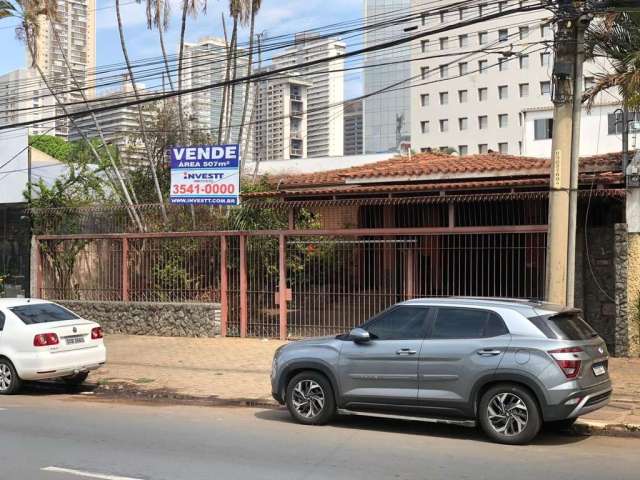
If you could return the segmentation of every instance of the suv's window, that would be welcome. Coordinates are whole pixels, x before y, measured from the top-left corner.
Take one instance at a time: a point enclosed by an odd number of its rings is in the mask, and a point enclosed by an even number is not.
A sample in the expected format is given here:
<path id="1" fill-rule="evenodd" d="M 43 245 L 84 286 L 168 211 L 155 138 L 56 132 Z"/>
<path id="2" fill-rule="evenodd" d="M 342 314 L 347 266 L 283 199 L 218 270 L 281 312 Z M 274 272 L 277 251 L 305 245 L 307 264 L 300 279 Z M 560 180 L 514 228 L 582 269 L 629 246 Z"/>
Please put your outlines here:
<path id="1" fill-rule="evenodd" d="M 5 317 L 4 313 L 0 312 L 0 330 L 1 332 L 4 328 L 5 322 Z"/>
<path id="2" fill-rule="evenodd" d="M 444 307 L 438 309 L 438 313 L 431 332 L 431 338 L 436 339 L 455 339 L 492 337 L 507 334 L 508 331 L 501 318 L 495 313 L 483 310 L 478 310 L 463 308 Z"/>
<path id="3" fill-rule="evenodd" d="M 405 306 L 398 306 L 381 314 L 363 325 L 363 328 L 368 331 L 373 339 L 384 340 L 423 339 L 426 333 L 426 320 L 428 312 L 428 308 L 423 307 Z"/>
<path id="4" fill-rule="evenodd" d="M 530 318 L 530 321 L 550 339 L 571 340 L 584 340 L 595 337 L 598 334 L 584 321 L 579 312 L 562 312 L 562 313 L 551 315 L 546 315 Z"/>
<path id="5" fill-rule="evenodd" d="M 9 310 L 17 316 L 27 325 L 78 319 L 79 317 L 63 307 L 49 303 L 37 303 L 27 305 L 9 308 Z"/>

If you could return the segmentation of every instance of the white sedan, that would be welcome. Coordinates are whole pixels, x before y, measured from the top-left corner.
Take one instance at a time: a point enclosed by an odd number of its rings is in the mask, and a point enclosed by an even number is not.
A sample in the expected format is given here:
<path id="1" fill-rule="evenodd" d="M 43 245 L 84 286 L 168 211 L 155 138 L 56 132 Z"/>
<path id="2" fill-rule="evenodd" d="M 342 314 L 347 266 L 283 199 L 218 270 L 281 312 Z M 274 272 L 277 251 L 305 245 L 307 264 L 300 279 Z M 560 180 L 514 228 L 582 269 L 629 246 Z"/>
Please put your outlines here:
<path id="1" fill-rule="evenodd" d="M 81 384 L 87 377 L 89 371 L 101 367 L 106 362 L 106 352 L 103 341 L 103 332 L 98 324 L 81 318 L 64 307 L 51 302 L 34 299 L 0 299 L 0 394 L 13 394 L 20 388 L 22 380 L 38 380 L 60 378 L 72 385 Z"/>

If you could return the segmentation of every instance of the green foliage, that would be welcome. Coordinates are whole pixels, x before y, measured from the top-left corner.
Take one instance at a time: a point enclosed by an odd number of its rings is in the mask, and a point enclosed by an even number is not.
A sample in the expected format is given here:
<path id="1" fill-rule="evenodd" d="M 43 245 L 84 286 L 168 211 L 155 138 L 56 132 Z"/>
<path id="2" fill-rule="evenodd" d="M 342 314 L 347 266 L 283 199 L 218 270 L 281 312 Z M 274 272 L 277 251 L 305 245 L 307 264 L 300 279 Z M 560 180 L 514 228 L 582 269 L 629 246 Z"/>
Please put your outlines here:
<path id="1" fill-rule="evenodd" d="M 71 144 L 60 137 L 49 135 L 29 135 L 29 145 L 58 160 L 65 162 L 69 159 L 69 155 L 71 150 Z"/>

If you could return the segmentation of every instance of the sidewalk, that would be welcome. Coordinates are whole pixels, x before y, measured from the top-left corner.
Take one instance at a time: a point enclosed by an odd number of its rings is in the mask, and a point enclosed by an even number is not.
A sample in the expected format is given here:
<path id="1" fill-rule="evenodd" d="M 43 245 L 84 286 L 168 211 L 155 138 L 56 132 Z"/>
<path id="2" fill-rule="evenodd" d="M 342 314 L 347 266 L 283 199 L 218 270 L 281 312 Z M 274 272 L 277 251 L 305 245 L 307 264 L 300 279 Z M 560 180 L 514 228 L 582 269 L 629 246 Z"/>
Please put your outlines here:
<path id="1" fill-rule="evenodd" d="M 270 391 L 269 375 L 274 351 L 285 342 L 273 340 L 226 338 L 180 338 L 110 335 L 105 339 L 108 350 L 108 365 L 89 376 L 90 381 L 100 384 L 98 392 L 108 394 L 121 393 L 144 398 L 173 398 L 237 404 L 274 404 Z M 614 359 L 610 359 L 610 372 L 614 386 L 614 395 L 609 406 L 581 418 L 581 429 L 585 431 L 605 431 L 613 434 L 634 431 L 640 432 L 640 359 Z"/>

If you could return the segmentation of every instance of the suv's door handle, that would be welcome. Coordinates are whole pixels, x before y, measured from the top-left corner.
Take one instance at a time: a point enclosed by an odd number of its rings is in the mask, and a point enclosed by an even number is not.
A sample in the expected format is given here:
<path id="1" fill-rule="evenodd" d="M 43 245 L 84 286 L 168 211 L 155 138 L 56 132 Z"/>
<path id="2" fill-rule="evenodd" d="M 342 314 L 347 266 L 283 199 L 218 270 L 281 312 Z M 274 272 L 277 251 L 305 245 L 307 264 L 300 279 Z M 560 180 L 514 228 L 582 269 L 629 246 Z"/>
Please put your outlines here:
<path id="1" fill-rule="evenodd" d="M 501 354 L 502 353 L 500 350 L 488 349 L 482 349 L 478 351 L 477 350 L 477 354 L 481 356 L 496 356 Z"/>
<path id="2" fill-rule="evenodd" d="M 397 356 L 398 355 L 414 355 L 417 353 L 416 351 L 409 348 L 403 348 L 396 351 Z"/>

